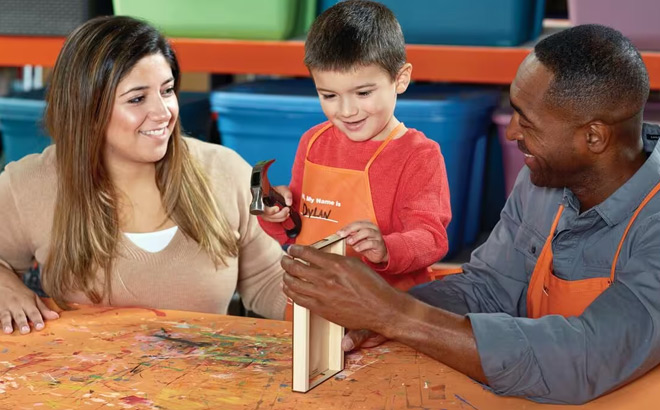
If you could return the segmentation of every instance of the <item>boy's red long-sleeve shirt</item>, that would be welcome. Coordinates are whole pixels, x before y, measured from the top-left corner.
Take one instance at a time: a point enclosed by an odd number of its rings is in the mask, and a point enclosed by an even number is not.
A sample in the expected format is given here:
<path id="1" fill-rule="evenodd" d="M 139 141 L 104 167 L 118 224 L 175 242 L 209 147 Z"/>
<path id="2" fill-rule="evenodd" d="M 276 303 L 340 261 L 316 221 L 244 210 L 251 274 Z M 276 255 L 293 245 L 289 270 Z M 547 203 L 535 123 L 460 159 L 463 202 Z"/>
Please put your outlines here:
<path id="1" fill-rule="evenodd" d="M 448 252 L 448 242 L 446 228 L 451 218 L 449 189 L 444 161 L 438 144 L 414 129 L 409 129 L 403 136 L 390 142 L 373 163 L 369 171 L 370 186 L 377 223 L 389 252 L 389 261 L 385 264 L 374 264 L 362 258 L 367 264 L 382 275 L 412 274 L 418 283 L 426 280 L 426 267 L 441 259 Z M 363 170 L 371 157 L 383 141 L 353 142 L 335 127 L 331 127 L 318 138 L 310 150 L 309 159 L 313 163 L 346 169 Z M 306 152 L 309 140 L 326 122 L 307 131 L 301 138 L 293 165 L 291 181 L 289 187 L 292 192 L 294 209 L 299 209 Z M 282 244 L 296 242 L 287 237 L 280 223 L 270 223 L 258 218 L 264 230 Z"/>

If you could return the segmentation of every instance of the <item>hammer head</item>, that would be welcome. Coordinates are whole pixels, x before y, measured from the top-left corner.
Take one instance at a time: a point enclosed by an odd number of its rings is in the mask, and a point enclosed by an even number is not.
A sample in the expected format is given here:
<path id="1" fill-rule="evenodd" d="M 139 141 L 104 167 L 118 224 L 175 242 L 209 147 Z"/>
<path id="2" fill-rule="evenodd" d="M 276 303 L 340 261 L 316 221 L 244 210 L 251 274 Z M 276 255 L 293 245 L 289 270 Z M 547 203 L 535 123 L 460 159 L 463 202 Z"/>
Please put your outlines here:
<path id="1" fill-rule="evenodd" d="M 259 215 L 263 214 L 267 204 L 264 203 L 264 198 L 269 198 L 271 189 L 267 174 L 268 169 L 275 159 L 264 161 L 260 161 L 253 167 L 251 177 L 251 185 L 252 201 L 250 205 L 250 213 L 254 215 Z"/>

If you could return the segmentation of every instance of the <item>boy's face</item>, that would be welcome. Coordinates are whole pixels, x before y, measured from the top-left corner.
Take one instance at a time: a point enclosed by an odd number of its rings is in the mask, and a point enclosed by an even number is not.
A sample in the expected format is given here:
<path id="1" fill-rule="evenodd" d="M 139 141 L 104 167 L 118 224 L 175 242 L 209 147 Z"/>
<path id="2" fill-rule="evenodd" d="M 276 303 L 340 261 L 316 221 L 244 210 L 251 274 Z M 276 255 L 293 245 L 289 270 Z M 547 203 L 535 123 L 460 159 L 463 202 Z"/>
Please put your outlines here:
<path id="1" fill-rule="evenodd" d="M 329 71 L 311 70 L 323 111 L 327 118 L 353 141 L 384 140 L 390 132 L 398 123 L 393 116 L 397 95 L 405 91 L 408 85 L 410 77 L 411 65 L 407 63 L 398 73 L 397 78 L 393 81 L 385 70 L 376 65 L 361 66 L 349 71 Z"/>

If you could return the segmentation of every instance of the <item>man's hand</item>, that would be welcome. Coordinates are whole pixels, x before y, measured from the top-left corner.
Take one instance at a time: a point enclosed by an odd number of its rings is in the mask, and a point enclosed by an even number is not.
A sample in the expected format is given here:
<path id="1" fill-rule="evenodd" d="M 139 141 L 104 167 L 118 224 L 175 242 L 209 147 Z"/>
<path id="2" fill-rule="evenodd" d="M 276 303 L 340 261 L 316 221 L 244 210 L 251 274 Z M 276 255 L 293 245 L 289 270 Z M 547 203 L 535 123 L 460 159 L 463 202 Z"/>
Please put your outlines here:
<path id="1" fill-rule="evenodd" d="M 389 255 L 383 238 L 378 226 L 369 221 L 356 221 L 342 228 L 336 233 L 346 239 L 346 243 L 351 246 L 357 252 L 361 254 L 372 263 L 386 263 L 389 259 Z"/>
<path id="2" fill-rule="evenodd" d="M 290 207 L 292 204 L 292 194 L 288 186 L 283 185 L 271 187 L 276 191 L 281 194 L 284 199 L 287 206 L 280 209 L 278 206 L 269 207 L 265 207 L 264 212 L 260 217 L 265 221 L 273 223 L 281 223 L 287 220 L 290 214 Z"/>
<path id="3" fill-rule="evenodd" d="M 385 342 L 387 339 L 381 335 L 368 330 L 363 329 L 361 330 L 349 330 L 342 340 L 342 349 L 347 352 L 360 348 L 368 348 L 377 346 Z"/>
<path id="4" fill-rule="evenodd" d="M 386 335 L 397 309 L 401 309 L 402 304 L 400 299 L 405 299 L 406 295 L 390 286 L 387 282 L 356 258 L 349 258 L 298 245 L 292 245 L 288 250 L 289 256 L 283 257 L 281 264 L 285 271 L 284 278 L 284 291 L 293 301 L 330 321 L 350 329 L 368 329 Z M 311 265 L 306 264 L 293 258 L 304 260 Z"/>

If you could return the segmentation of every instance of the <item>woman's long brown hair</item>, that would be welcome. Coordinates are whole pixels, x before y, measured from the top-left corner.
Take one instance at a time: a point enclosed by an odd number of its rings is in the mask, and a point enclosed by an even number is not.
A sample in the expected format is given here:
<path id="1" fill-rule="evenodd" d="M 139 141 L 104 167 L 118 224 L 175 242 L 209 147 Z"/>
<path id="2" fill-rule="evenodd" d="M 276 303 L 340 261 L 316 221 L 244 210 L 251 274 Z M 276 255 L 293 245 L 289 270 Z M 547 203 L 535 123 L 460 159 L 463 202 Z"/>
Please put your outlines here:
<path id="1" fill-rule="evenodd" d="M 45 289 L 61 308 L 69 308 L 64 296 L 71 291 L 83 291 L 93 303 L 101 303 L 106 295 L 111 296 L 111 279 L 120 234 L 117 191 L 104 164 L 103 155 L 107 126 L 111 116 L 117 85 L 143 57 L 160 53 L 169 62 L 175 81 L 175 91 L 179 86 L 179 66 L 172 48 L 158 31 L 143 21 L 123 16 L 93 18 L 75 30 L 67 39 L 56 61 L 47 95 L 46 126 L 56 145 L 58 189 L 48 257 L 44 265 L 42 281 Z M 198 243 L 212 258 L 216 264 L 226 264 L 226 258 L 238 256 L 238 243 L 213 196 L 204 172 L 191 156 L 181 135 L 178 119 L 164 157 L 156 163 L 156 180 L 166 212 L 184 234 Z M 105 272 L 103 278 L 98 278 L 99 271 Z"/>

